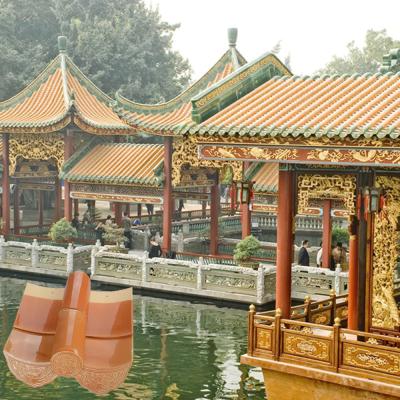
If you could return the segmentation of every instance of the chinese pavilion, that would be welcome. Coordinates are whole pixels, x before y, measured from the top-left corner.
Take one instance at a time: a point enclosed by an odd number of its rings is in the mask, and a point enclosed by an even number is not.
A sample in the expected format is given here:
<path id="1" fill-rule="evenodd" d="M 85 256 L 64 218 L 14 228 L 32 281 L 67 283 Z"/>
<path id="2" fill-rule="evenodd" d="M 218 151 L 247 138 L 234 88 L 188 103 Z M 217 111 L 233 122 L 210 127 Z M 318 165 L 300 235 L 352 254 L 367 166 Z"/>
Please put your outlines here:
<path id="1" fill-rule="evenodd" d="M 228 96 L 230 87 L 240 81 L 244 87 L 254 82 L 255 76 L 251 64 L 247 65 L 249 73 L 233 73 L 219 86 L 212 88 L 193 99 L 193 120 L 177 125 L 174 131 L 189 146 L 195 146 L 200 162 L 262 162 L 279 167 L 278 198 L 276 313 L 256 313 L 253 306 L 249 314 L 249 352 L 241 358 L 243 362 L 263 368 L 269 399 L 371 398 L 378 399 L 398 398 L 400 394 L 399 377 L 400 352 L 399 312 L 394 295 L 394 275 L 398 258 L 400 203 L 400 147 L 398 140 L 400 133 L 400 51 L 394 51 L 386 58 L 380 73 L 375 74 L 301 77 L 284 74 L 255 84 L 250 90 L 234 99 Z M 316 302 L 307 299 L 304 305 L 291 308 L 291 273 L 293 253 L 294 216 L 305 212 L 313 202 L 329 208 L 334 203 L 347 212 L 350 226 L 349 296 L 338 298 L 333 294 L 326 301 Z M 214 106 L 226 98 L 230 99 L 219 109 Z M 325 251 L 324 266 L 331 252 Z"/>

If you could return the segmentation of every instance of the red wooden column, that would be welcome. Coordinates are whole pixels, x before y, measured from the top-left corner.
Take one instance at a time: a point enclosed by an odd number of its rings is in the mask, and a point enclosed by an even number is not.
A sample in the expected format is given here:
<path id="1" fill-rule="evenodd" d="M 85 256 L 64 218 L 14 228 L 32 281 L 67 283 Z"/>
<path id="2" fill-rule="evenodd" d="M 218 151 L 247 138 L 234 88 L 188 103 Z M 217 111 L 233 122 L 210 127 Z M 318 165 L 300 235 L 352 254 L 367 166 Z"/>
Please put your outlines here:
<path id="1" fill-rule="evenodd" d="M 172 180 L 172 159 L 173 141 L 172 137 L 164 137 L 164 178 L 163 201 L 163 238 L 162 249 L 164 254 L 169 253 L 171 249 L 171 233 L 172 229 L 173 209 Z"/>
<path id="2" fill-rule="evenodd" d="M 121 226 L 122 224 L 122 203 L 114 203 L 115 222 L 118 226 Z"/>
<path id="3" fill-rule="evenodd" d="M 43 225 L 43 219 L 44 193 L 43 191 L 39 191 L 38 207 L 39 211 L 38 223 L 39 227 L 42 227 Z"/>
<path id="4" fill-rule="evenodd" d="M 213 184 L 211 188 L 210 221 L 210 255 L 218 255 L 218 221 L 220 205 L 220 193 L 219 188 L 218 181 L 214 184 Z"/>
<path id="5" fill-rule="evenodd" d="M 6 133 L 2 135 L 3 144 L 2 161 L 3 168 L 2 177 L 2 204 L 3 226 L 3 234 L 6 235 L 10 233 L 10 192 L 9 169 L 9 135 L 10 134 Z"/>
<path id="6" fill-rule="evenodd" d="M 295 192 L 293 189 L 293 175 L 292 171 L 279 170 L 279 182 L 277 216 L 277 258 L 276 281 L 276 307 L 281 309 L 283 318 L 289 318 L 291 305 L 291 267 L 293 256 L 293 209 Z"/>
<path id="7" fill-rule="evenodd" d="M 125 211 L 128 215 L 129 217 L 130 215 L 130 205 L 131 204 L 127 203 L 125 205 Z"/>
<path id="8" fill-rule="evenodd" d="M 19 234 L 20 230 L 20 226 L 19 209 L 19 189 L 17 184 L 16 183 L 14 190 L 14 232 L 15 234 Z"/>
<path id="9" fill-rule="evenodd" d="M 242 204 L 241 205 L 241 212 L 242 234 L 242 239 L 246 238 L 247 236 L 251 235 L 251 212 L 250 208 L 249 203 L 244 203 Z M 249 168 L 250 164 L 249 162 L 243 162 L 243 176 L 245 176 L 245 171 Z"/>
<path id="10" fill-rule="evenodd" d="M 207 201 L 203 201 L 201 202 L 202 208 L 202 218 L 206 218 L 207 216 Z M 207 190 L 207 188 L 204 188 L 203 191 L 203 193 L 208 193 Z"/>
<path id="11" fill-rule="evenodd" d="M 142 205 L 143 204 L 139 203 L 137 205 L 137 215 L 140 220 L 142 216 Z"/>
<path id="12" fill-rule="evenodd" d="M 79 214 L 79 199 L 73 199 L 73 211 L 74 215 L 75 215 Z"/>
<path id="13" fill-rule="evenodd" d="M 232 182 L 230 189 L 230 209 L 231 215 L 234 215 L 236 211 L 236 204 L 237 190 L 237 186 L 235 182 Z"/>
<path id="14" fill-rule="evenodd" d="M 323 247 L 322 254 L 322 265 L 325 269 L 330 267 L 331 251 L 332 230 L 331 213 L 331 200 L 323 200 L 323 226 L 322 249 Z"/>
<path id="15" fill-rule="evenodd" d="M 72 221 L 72 200 L 70 196 L 70 183 L 64 180 L 64 216 L 68 221 Z M 66 161 L 72 156 L 73 152 L 73 137 L 71 131 L 67 130 L 64 137 L 64 160 Z"/>
<path id="16" fill-rule="evenodd" d="M 61 213 L 62 195 L 61 184 L 59 179 L 58 176 L 56 176 L 55 181 L 55 203 L 54 216 L 54 220 L 57 221 L 60 219 Z"/>
<path id="17" fill-rule="evenodd" d="M 358 266 L 358 238 L 356 234 L 351 234 L 349 240 L 349 274 L 348 278 L 349 282 L 348 297 L 348 329 L 358 330 L 358 273 L 359 275 Z M 352 229 L 353 233 L 356 230 Z M 353 223 L 353 228 L 355 224 Z"/>

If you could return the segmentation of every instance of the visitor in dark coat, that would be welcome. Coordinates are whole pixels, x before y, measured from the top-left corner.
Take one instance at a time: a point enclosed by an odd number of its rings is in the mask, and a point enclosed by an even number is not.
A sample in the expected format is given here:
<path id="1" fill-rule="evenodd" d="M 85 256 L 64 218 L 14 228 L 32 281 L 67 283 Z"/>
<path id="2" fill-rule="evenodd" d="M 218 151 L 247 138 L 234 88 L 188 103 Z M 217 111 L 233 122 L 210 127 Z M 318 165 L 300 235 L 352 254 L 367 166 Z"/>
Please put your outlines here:
<path id="1" fill-rule="evenodd" d="M 303 266 L 309 266 L 310 264 L 309 255 L 307 250 L 309 243 L 309 241 L 308 240 L 304 240 L 302 243 L 302 247 L 300 249 L 298 256 L 298 265 Z"/>
<path id="2" fill-rule="evenodd" d="M 161 257 L 162 253 L 162 252 L 161 248 L 159 244 L 155 239 L 153 236 L 150 241 L 150 245 L 149 258 L 160 257 Z"/>

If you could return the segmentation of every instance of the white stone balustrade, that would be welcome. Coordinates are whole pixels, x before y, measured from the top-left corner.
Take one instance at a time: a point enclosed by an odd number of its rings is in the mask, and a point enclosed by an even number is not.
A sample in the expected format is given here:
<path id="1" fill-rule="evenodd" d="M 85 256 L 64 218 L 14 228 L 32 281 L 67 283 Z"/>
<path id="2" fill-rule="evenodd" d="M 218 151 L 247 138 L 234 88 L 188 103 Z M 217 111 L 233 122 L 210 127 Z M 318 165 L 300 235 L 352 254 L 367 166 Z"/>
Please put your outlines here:
<path id="1" fill-rule="evenodd" d="M 146 251 L 143 256 L 113 252 L 98 242 L 92 246 L 74 247 L 70 245 L 66 248 L 58 246 L 40 245 L 35 239 L 32 244 L 5 240 L 0 235 L 0 269 L 11 270 L 57 276 L 66 276 L 68 272 L 75 270 L 90 271 L 93 280 L 102 282 L 193 296 L 198 296 L 224 300 L 260 304 L 264 304 L 274 300 L 275 294 L 276 266 L 261 264 L 258 270 L 231 265 L 206 264 L 202 257 L 188 261 L 159 258 L 149 259 Z M 292 266 L 292 298 L 303 300 L 306 294 L 316 299 L 320 296 L 327 296 L 333 289 L 338 296 L 347 292 L 348 272 L 341 272 L 340 267 L 333 271 L 324 268 Z"/>

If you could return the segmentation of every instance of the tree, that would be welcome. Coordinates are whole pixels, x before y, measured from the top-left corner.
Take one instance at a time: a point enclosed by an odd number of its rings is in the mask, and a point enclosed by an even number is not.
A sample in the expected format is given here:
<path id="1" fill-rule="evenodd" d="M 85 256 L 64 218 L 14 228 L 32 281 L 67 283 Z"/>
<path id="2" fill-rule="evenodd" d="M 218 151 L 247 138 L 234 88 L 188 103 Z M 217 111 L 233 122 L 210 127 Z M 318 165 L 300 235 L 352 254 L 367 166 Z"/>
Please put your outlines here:
<path id="1" fill-rule="evenodd" d="M 400 46 L 400 41 L 394 39 L 387 35 L 386 30 L 375 31 L 373 30 L 368 30 L 366 34 L 364 46 L 361 48 L 356 46 L 354 40 L 347 45 L 348 53 L 344 57 L 334 56 L 328 64 L 317 73 L 322 74 L 352 74 L 357 73 L 361 74 L 369 72 L 373 73 L 378 72 L 380 64 L 382 63 L 383 57 L 386 54 L 392 49 Z"/>
<path id="2" fill-rule="evenodd" d="M 0 46 L 0 95 L 3 100 L 14 95 L 33 79 L 57 53 L 57 36 L 62 34 L 68 37 L 68 54 L 78 66 L 94 83 L 112 97 L 119 88 L 126 97 L 143 102 L 158 102 L 170 99 L 183 90 L 190 80 L 190 65 L 178 52 L 172 50 L 172 40 L 174 32 L 179 26 L 163 22 L 157 9 L 147 7 L 143 0 L 34 0 L 0 0 L 0 35 L 2 39 Z"/>

